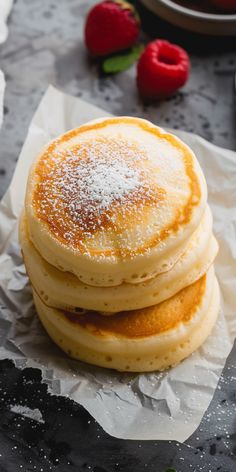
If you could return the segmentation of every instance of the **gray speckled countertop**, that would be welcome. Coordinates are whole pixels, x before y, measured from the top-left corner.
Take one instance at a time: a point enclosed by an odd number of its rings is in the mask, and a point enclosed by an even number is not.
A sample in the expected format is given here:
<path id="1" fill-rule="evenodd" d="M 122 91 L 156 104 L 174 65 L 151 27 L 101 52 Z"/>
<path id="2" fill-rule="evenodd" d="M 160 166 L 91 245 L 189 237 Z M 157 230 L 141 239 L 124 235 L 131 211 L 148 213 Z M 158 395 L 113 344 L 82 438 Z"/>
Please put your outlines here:
<path id="1" fill-rule="evenodd" d="M 7 42 L 0 47 L 0 65 L 6 75 L 7 82 L 4 123 L 0 135 L 0 196 L 4 193 L 9 183 L 32 116 L 49 83 L 51 83 L 64 91 L 78 96 L 115 114 L 129 114 L 148 118 L 161 125 L 195 132 L 218 145 L 236 150 L 235 124 L 236 108 L 233 99 L 233 74 L 236 67 L 236 40 L 218 40 L 182 34 L 164 23 L 156 20 L 141 8 L 144 27 L 153 36 L 165 36 L 185 46 L 190 53 L 192 67 L 191 78 L 185 87 L 174 97 L 161 103 L 149 104 L 142 103 L 137 94 L 134 82 L 135 74 L 135 67 L 124 73 L 104 78 L 99 76 L 97 66 L 88 59 L 83 43 L 83 27 L 85 14 L 95 0 L 16 0 L 9 22 L 9 36 Z M 235 348 L 227 363 L 215 396 L 198 429 L 191 438 L 182 445 L 176 443 L 158 442 L 144 447 L 156 447 L 156 472 L 162 472 L 168 465 L 176 468 L 177 472 L 203 471 L 208 472 L 235 472 L 236 466 L 235 453 L 236 449 L 235 420 Z M 20 432 L 18 452 L 7 431 L 9 416 L 6 408 L 1 420 L 0 432 L 3 443 L 14 452 L 14 458 L 2 470 L 9 472 L 18 470 L 23 459 L 29 457 L 38 464 L 37 470 L 55 470 L 59 471 L 82 470 L 80 453 L 73 438 L 77 438 L 77 416 L 74 412 L 77 407 L 71 401 L 70 408 L 74 411 L 70 414 L 64 409 L 64 419 L 66 426 L 63 438 L 58 423 L 58 416 L 51 413 L 52 409 L 49 402 L 54 402 L 49 395 L 45 399 L 45 404 L 48 408 L 48 425 L 44 432 L 40 431 L 34 449 L 29 449 L 28 442 L 32 435 L 32 426 L 24 427 L 25 437 Z M 68 451 L 65 455 L 67 462 L 55 462 L 50 458 L 50 466 L 40 468 L 49 447 L 54 448 L 56 443 L 58 455 L 62 448 L 61 444 L 68 445 Z M 1 374 L 4 378 L 4 389 L 7 382 L 13 382 L 13 368 L 4 366 Z M 108 467 L 100 467 L 93 468 L 93 472 L 107 472 Z M 114 443 L 122 455 L 122 445 Z M 110 463 L 109 472 L 117 469 Z M 33 470 L 30 466 L 25 466 L 24 471 Z M 48 438 L 50 433 L 53 439 L 50 444 Z M 73 463 L 68 461 L 69 456 L 73 457 Z M 14 395 L 20 394 L 17 388 Z M 70 430 L 75 432 L 68 436 Z"/>
<path id="2" fill-rule="evenodd" d="M 180 35 L 180 42 L 190 51 L 192 68 L 191 77 L 186 86 L 174 97 L 161 103 L 145 105 L 138 97 L 135 84 L 135 67 L 123 73 L 103 78 L 99 76 L 97 66 L 88 59 L 83 42 L 83 28 L 85 15 L 94 0 L 63 0 L 59 2 L 55 0 L 15 0 L 9 23 L 9 36 L 7 42 L 0 47 L 0 64 L 6 75 L 7 83 L 5 102 L 5 117 L 0 136 L 0 197 L 5 191 L 11 178 L 30 121 L 42 95 L 50 83 L 73 95 L 79 96 L 115 114 L 123 114 L 136 115 L 150 119 L 161 125 L 195 132 L 218 145 L 232 149 L 236 149 L 235 124 L 235 111 L 233 103 L 233 73 L 236 66 L 236 49 L 233 41 L 216 52 L 215 42 L 208 53 L 210 41 L 208 38 L 202 40 Z M 156 22 L 141 10 L 146 30 L 166 36 L 178 41 L 179 37 L 170 26 Z M 191 52 L 193 42 L 196 50 Z"/>

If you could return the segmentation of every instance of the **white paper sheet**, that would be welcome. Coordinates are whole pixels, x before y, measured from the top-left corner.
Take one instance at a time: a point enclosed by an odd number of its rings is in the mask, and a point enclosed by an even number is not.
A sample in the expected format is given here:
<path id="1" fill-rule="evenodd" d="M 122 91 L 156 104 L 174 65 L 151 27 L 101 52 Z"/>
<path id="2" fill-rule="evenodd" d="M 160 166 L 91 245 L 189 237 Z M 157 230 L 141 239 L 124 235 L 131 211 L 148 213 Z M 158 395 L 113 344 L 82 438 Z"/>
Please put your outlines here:
<path id="1" fill-rule="evenodd" d="M 0 358 L 12 358 L 19 367 L 32 366 L 41 368 L 44 379 L 53 393 L 67 396 L 85 407 L 108 433 L 116 437 L 134 439 L 174 439 L 183 442 L 194 432 L 211 400 L 227 356 L 229 354 L 236 331 L 235 311 L 236 299 L 236 153 L 218 148 L 197 136 L 182 132 L 176 133 L 194 149 L 206 175 L 209 192 L 209 200 L 214 216 L 214 230 L 220 245 L 220 252 L 215 265 L 222 293 L 222 310 L 213 333 L 199 350 L 178 366 L 165 373 L 131 374 L 118 373 L 70 360 L 53 345 L 38 321 L 32 303 L 31 291 L 22 261 L 17 239 L 17 221 L 23 205 L 25 188 L 29 166 L 43 145 L 56 136 L 91 119 L 102 116 L 109 116 L 107 113 L 79 99 L 65 95 L 50 86 L 34 115 L 9 189 L 0 205 Z"/>

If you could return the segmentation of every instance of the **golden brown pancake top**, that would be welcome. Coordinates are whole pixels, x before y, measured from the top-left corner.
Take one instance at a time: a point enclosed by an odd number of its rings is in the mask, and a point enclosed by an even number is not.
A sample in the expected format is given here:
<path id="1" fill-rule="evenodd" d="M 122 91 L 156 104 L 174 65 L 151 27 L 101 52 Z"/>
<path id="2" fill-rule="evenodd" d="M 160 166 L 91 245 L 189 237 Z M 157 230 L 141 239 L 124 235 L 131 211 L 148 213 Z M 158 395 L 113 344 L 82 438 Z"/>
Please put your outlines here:
<path id="1" fill-rule="evenodd" d="M 86 125 L 71 131 L 51 143 L 38 161 L 35 171 L 37 180 L 33 196 L 33 206 L 39 219 L 45 223 L 50 231 L 64 244 L 79 250 L 83 253 L 88 251 L 87 242 L 95 233 L 104 231 L 111 235 L 118 235 L 132 228 L 135 223 L 139 222 L 144 225 L 148 220 L 151 209 L 161 205 L 165 201 L 166 190 L 158 186 L 155 180 L 155 175 L 157 171 L 140 144 L 134 141 L 129 141 L 120 136 L 119 140 L 101 136 L 93 140 L 83 141 L 73 145 L 70 140 L 90 130 L 101 129 L 116 123 L 133 124 L 158 137 L 170 143 L 182 152 L 186 174 L 189 181 L 189 196 L 186 205 L 178 210 L 170 225 L 164 228 L 153 236 L 140 242 L 134 253 L 141 254 L 155 246 L 190 220 L 194 206 L 198 204 L 201 197 L 199 181 L 194 171 L 191 151 L 171 135 L 163 133 L 157 128 L 134 118 L 121 118 L 108 119 L 94 124 Z M 132 249 L 124 247 L 103 248 L 103 255 L 113 255 L 124 257 L 132 255 Z M 96 254 L 96 248 L 92 248 L 91 253 Z"/>
<path id="2" fill-rule="evenodd" d="M 83 314 L 77 314 L 66 312 L 61 312 L 71 324 L 77 324 L 89 331 L 97 336 L 105 337 L 114 335 L 115 336 L 130 338 L 141 338 L 164 333 L 172 329 L 177 329 L 181 323 L 186 323 L 191 320 L 200 304 L 204 295 L 206 286 L 206 275 L 205 275 L 193 284 L 185 288 L 175 295 L 167 300 L 154 306 L 138 310 L 122 312 L 109 316 L 103 316 L 98 313 L 90 311 Z"/>

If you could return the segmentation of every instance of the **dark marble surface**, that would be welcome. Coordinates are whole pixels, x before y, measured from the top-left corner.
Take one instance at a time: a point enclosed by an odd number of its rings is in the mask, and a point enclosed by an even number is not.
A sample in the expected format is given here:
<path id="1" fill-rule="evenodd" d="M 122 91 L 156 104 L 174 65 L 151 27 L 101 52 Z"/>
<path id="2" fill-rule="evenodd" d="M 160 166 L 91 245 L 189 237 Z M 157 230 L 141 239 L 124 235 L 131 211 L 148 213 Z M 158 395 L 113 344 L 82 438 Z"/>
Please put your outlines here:
<path id="1" fill-rule="evenodd" d="M 163 125 L 195 132 L 216 144 L 232 149 L 236 149 L 235 124 L 236 106 L 233 101 L 233 74 L 236 67 L 235 39 L 201 38 L 195 35 L 186 34 L 152 17 L 139 5 L 145 31 L 152 37 L 166 37 L 183 45 L 190 52 L 192 67 L 191 78 L 185 88 L 174 97 L 161 103 L 145 104 L 138 98 L 135 86 L 135 67 L 124 73 L 104 78 L 99 75 L 97 66 L 88 59 L 82 42 L 84 17 L 93 1 L 65 0 L 16 0 L 10 19 L 10 32 L 8 40 L 0 49 L 0 64 L 6 74 L 7 82 L 4 123 L 0 136 L 0 195 L 6 190 L 13 171 L 33 113 L 48 84 L 52 83 L 66 92 L 79 96 L 116 114 L 133 114 L 148 118 Z M 40 371 L 29 369 L 22 371 L 17 369 L 8 361 L 0 362 L 0 472 L 35 471 L 87 471 L 96 472 L 149 471 L 162 472 L 168 467 L 173 467 L 178 472 L 236 472 L 236 401 L 235 397 L 236 385 L 235 348 L 226 365 L 214 398 L 198 429 L 184 445 L 173 442 L 135 441 L 124 441 L 109 437 L 82 407 L 64 398 L 51 396 L 47 391 L 47 386 L 41 383 Z M 143 39 L 148 41 L 148 34 L 143 34 Z"/>
<path id="2" fill-rule="evenodd" d="M 34 369 L 17 370 L 9 360 L 0 362 L 0 472 L 52 471 L 63 472 L 145 472 L 163 472 L 172 467 L 177 472 L 235 472 L 236 467 L 235 412 L 236 368 L 234 364 L 235 356 L 231 353 L 214 397 L 196 432 L 183 444 L 172 441 L 132 441 L 116 439 L 106 434 L 84 408 L 65 398 L 52 396 L 47 391 L 47 385 L 41 383 L 41 371 Z"/>

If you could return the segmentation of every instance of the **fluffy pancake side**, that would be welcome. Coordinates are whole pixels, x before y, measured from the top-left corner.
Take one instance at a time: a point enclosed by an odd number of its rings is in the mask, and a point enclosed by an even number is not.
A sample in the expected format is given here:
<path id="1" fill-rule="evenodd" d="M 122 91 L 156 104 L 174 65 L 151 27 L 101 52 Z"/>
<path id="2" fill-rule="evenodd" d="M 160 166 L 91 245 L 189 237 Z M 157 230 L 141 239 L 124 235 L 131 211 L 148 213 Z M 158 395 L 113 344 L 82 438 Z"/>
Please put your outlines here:
<path id="1" fill-rule="evenodd" d="M 219 290 L 212 266 L 207 274 L 193 284 L 179 292 L 171 298 L 155 306 L 140 310 L 136 310 L 130 313 L 123 312 L 110 317 L 104 317 L 93 312 L 88 312 L 83 315 L 77 315 L 47 307 L 34 291 L 34 298 L 37 312 L 46 330 L 55 343 L 70 356 L 92 364 L 123 371 L 135 371 L 140 372 L 145 371 L 162 370 L 179 362 L 189 355 L 203 343 L 210 333 L 216 321 L 219 309 Z"/>
<path id="2" fill-rule="evenodd" d="M 193 153 L 182 141 L 148 122 L 137 118 L 121 117 L 100 120 L 71 131 L 49 144 L 32 167 L 28 182 L 26 197 L 26 211 L 29 224 L 30 237 L 35 246 L 47 261 L 61 270 L 72 272 L 84 283 L 101 286 L 115 286 L 123 282 L 139 283 L 167 270 L 173 266 L 184 250 L 185 244 L 199 224 L 205 208 L 207 194 L 205 181 L 199 165 Z"/>
<path id="3" fill-rule="evenodd" d="M 212 216 L 208 206 L 202 221 L 192 237 L 183 254 L 171 270 L 139 284 L 132 284 L 124 283 L 116 287 L 95 287 L 84 284 L 74 275 L 67 272 L 61 272 L 42 258 L 29 239 L 26 217 L 22 215 L 20 226 L 20 238 L 22 250 L 28 274 L 34 289 L 48 306 L 70 311 L 78 312 L 78 308 L 100 311 L 104 314 L 147 307 L 158 303 L 172 296 L 180 290 L 196 281 L 209 269 L 215 258 L 218 248 L 217 242 L 212 235 Z"/>

